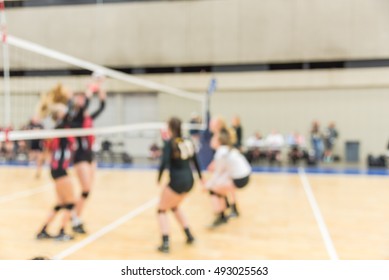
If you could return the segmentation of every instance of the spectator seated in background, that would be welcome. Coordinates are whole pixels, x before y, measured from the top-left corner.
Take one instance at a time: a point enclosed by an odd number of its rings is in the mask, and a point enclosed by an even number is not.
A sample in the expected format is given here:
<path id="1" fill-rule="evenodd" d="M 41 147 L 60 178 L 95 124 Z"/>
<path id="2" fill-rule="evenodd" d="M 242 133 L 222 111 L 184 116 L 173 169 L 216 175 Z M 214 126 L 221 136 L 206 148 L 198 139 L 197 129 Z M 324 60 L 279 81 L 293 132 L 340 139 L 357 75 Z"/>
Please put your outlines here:
<path id="1" fill-rule="evenodd" d="M 110 162 L 114 162 L 115 158 L 114 152 L 112 150 L 112 146 L 113 146 L 112 142 L 106 139 L 101 143 L 101 156 L 103 159 L 105 155 L 108 154 Z"/>
<path id="2" fill-rule="evenodd" d="M 28 162 L 28 146 L 26 141 L 22 140 L 15 142 L 15 156 L 16 160 L 21 161 Z"/>
<path id="3" fill-rule="evenodd" d="M 297 132 L 293 133 L 295 134 L 290 134 L 287 138 L 287 143 L 289 147 L 288 158 L 289 158 L 289 162 L 294 165 L 297 165 L 300 160 L 306 160 L 308 157 L 308 153 L 306 149 L 305 137 Z"/>
<path id="4" fill-rule="evenodd" d="M 248 138 L 246 142 L 247 150 L 246 154 L 245 155 L 250 164 L 257 162 L 261 159 L 266 158 L 266 154 L 264 151 L 265 146 L 265 142 L 260 133 L 259 132 L 255 132 L 252 136 Z"/>
<path id="5" fill-rule="evenodd" d="M 16 153 L 15 148 L 16 150 L 15 144 L 14 142 L 8 141 L 9 142 L 5 142 L 3 146 L 3 152 L 5 159 L 7 162 L 14 161 L 16 158 Z"/>
<path id="6" fill-rule="evenodd" d="M 1 154 L 5 161 L 8 162 L 14 161 L 16 160 L 17 146 L 15 142 L 11 141 L 4 141 L 6 142 L 2 142 L 1 149 Z M 14 129 L 11 127 L 7 129 L 2 129 L 2 131 L 11 131 Z"/>
<path id="7" fill-rule="evenodd" d="M 6 159 L 6 147 L 5 142 L 0 142 L 0 154 L 2 161 Z"/>
<path id="8" fill-rule="evenodd" d="M 267 152 L 267 156 L 270 166 L 274 163 L 278 163 L 276 164 L 281 165 L 281 152 L 285 142 L 284 139 L 283 135 L 274 130 L 273 129 L 272 133 L 267 136 L 266 141 L 266 145 L 268 148 Z"/>
<path id="9" fill-rule="evenodd" d="M 150 149 L 149 158 L 155 160 L 155 159 L 159 159 L 162 153 L 162 152 L 161 148 L 156 144 L 158 143 L 153 143 L 150 147 Z"/>

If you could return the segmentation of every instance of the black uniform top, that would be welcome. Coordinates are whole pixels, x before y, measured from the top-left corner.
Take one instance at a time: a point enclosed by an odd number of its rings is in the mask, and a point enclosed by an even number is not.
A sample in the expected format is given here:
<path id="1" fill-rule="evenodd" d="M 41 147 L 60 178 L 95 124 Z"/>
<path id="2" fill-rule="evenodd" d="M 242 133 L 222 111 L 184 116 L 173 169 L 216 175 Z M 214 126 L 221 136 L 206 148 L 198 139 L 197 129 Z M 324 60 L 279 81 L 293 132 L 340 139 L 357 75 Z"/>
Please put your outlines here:
<path id="1" fill-rule="evenodd" d="M 66 170 L 70 164 L 71 154 L 71 147 L 74 140 L 70 137 L 65 137 L 63 138 L 56 138 L 51 141 L 52 158 L 51 163 L 51 169 L 54 170 L 60 169 L 62 170 Z M 55 129 L 60 129 L 69 128 L 69 115 L 66 115 L 66 117 L 56 125 Z"/>
<path id="2" fill-rule="evenodd" d="M 105 108 L 106 102 L 105 104 L 105 100 L 100 100 L 100 105 L 98 109 L 93 113 L 89 116 L 94 120 L 102 113 Z"/>
<path id="3" fill-rule="evenodd" d="M 88 107 L 90 102 L 89 98 L 86 98 L 86 100 L 84 106 L 76 109 L 72 103 L 71 102 L 69 106 L 70 108 L 69 113 L 67 118 L 72 128 L 82 128 L 83 126 L 85 115 L 85 111 L 86 111 Z"/>
<path id="4" fill-rule="evenodd" d="M 192 170 L 190 164 L 191 160 L 193 162 L 200 178 L 202 178 L 201 171 L 197 158 L 196 153 L 190 154 L 188 158 L 183 157 L 183 153 L 178 146 L 178 143 L 185 141 L 181 138 L 177 138 L 175 139 L 171 139 L 165 142 L 164 145 L 161 163 L 159 169 L 158 182 L 160 182 L 164 169 L 169 168 L 170 175 L 170 179 L 171 183 L 176 182 L 186 183 L 193 182 L 193 177 Z"/>
<path id="5" fill-rule="evenodd" d="M 85 113 L 90 103 L 89 97 L 88 99 L 87 97 L 84 106 L 80 108 L 75 109 L 72 103 L 70 106 L 70 108 L 68 116 L 68 122 L 70 123 L 70 127 L 73 128 L 83 128 L 85 119 Z M 77 151 L 83 150 L 84 145 L 83 144 L 83 137 L 76 137 L 77 145 Z"/>

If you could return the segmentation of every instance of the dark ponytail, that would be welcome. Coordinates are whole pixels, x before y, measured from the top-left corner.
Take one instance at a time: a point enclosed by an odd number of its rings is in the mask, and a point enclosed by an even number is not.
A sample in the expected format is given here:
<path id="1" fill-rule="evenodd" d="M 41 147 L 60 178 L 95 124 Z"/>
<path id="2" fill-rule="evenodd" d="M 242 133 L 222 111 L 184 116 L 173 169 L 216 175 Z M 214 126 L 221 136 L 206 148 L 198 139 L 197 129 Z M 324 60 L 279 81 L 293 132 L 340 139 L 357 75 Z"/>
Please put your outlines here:
<path id="1" fill-rule="evenodd" d="M 171 157 L 176 159 L 181 157 L 180 151 L 178 145 L 178 144 L 181 140 L 182 134 L 181 125 L 182 123 L 180 119 L 176 117 L 172 117 L 168 122 L 168 126 L 172 134 L 172 153 Z"/>
<path id="2" fill-rule="evenodd" d="M 173 117 L 169 120 L 168 125 L 168 126 L 170 130 L 172 133 L 172 138 L 181 138 L 182 136 L 181 123 L 182 123 L 180 119 L 176 117 Z"/>

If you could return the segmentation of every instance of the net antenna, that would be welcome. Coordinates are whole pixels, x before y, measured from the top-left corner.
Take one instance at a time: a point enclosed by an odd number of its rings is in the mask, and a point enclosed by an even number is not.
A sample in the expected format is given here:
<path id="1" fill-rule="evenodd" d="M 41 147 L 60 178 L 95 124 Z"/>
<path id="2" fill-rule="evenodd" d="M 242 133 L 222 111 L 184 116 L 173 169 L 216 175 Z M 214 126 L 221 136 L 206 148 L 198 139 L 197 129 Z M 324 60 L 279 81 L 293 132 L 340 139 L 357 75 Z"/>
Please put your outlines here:
<path id="1" fill-rule="evenodd" d="M 206 129 L 209 129 L 210 115 L 210 107 L 211 97 L 215 92 L 217 89 L 217 79 L 214 77 L 212 77 L 209 84 L 205 97 L 205 99 L 203 105 L 203 118 L 205 125 Z"/>
<path id="2" fill-rule="evenodd" d="M 9 54 L 9 50 L 7 28 L 6 18 L 5 11 L 5 5 L 4 0 L 0 0 L 0 32 L 2 46 L 3 66 L 3 75 L 4 79 L 3 84 L 4 96 L 3 94 L 4 104 L 4 127 L 11 126 L 11 97 L 10 90 L 11 92 L 10 83 L 10 71 Z"/>

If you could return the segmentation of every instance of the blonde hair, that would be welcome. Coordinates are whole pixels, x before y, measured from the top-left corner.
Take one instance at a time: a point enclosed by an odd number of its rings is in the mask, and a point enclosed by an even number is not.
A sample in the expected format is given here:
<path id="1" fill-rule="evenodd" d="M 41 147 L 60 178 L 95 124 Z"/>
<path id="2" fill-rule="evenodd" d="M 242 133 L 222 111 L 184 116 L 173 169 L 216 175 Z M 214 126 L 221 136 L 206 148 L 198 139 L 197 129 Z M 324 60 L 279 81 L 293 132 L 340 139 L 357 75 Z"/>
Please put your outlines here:
<path id="1" fill-rule="evenodd" d="M 223 129 L 219 132 L 218 137 L 218 141 L 219 141 L 221 145 L 223 145 L 231 147 L 233 146 L 233 144 L 231 140 L 231 135 L 228 130 L 224 129 Z"/>
<path id="2" fill-rule="evenodd" d="M 68 90 L 64 88 L 62 84 L 58 83 L 57 85 L 48 92 L 44 94 L 41 95 L 40 103 L 38 105 L 37 110 L 37 114 L 40 118 L 44 118 L 51 114 L 53 105 L 60 104 L 67 104 L 68 101 L 70 97 L 69 95 L 69 91 Z"/>
<path id="3" fill-rule="evenodd" d="M 237 137 L 236 132 L 233 128 L 229 127 L 228 126 L 224 118 L 220 116 L 216 116 L 216 117 L 212 119 L 213 125 L 214 126 L 213 128 L 217 130 L 215 131 L 211 131 L 216 134 L 220 134 L 220 132 L 224 130 L 228 132 L 230 140 L 231 146 L 235 144 L 237 141 Z"/>
<path id="4" fill-rule="evenodd" d="M 67 113 L 68 109 L 69 108 L 65 105 L 61 103 L 55 103 L 57 104 L 52 104 L 50 108 L 50 114 L 52 118 L 54 121 L 58 121 L 60 118 L 60 114 L 66 115 L 65 114 Z"/>

